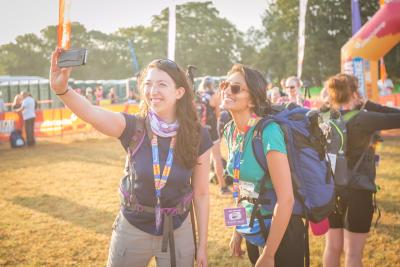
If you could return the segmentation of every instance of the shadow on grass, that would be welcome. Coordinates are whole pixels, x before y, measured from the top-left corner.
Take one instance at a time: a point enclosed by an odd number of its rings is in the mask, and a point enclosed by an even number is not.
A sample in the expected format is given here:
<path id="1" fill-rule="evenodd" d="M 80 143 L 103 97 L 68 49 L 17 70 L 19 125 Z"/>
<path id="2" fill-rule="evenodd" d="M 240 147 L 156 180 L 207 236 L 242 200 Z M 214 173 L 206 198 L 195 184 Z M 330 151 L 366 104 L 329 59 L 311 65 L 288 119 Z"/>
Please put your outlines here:
<path id="1" fill-rule="evenodd" d="M 104 139 L 100 140 L 76 141 L 70 144 L 52 143 L 47 142 L 38 144 L 32 148 L 26 148 L 26 147 L 19 149 L 9 150 L 4 153 L 4 157 L 0 157 L 3 162 L 13 164 L 18 159 L 18 167 L 35 166 L 44 166 L 50 164 L 73 162 L 92 163 L 96 164 L 119 167 L 123 166 L 123 163 L 116 164 L 111 159 L 118 159 L 125 153 L 121 145 L 120 150 L 116 149 L 110 149 L 115 147 L 113 143 L 112 139 Z"/>
<path id="2" fill-rule="evenodd" d="M 371 230 L 375 231 L 378 234 L 382 234 L 386 235 L 390 237 L 394 240 L 398 240 L 400 237 L 400 224 L 396 223 L 392 224 L 385 224 L 381 222 L 378 222 L 378 224 L 376 228 L 374 228 L 375 218 L 374 219 L 372 223 Z"/>
<path id="3" fill-rule="evenodd" d="M 391 200 L 387 200 L 379 199 L 379 195 L 377 198 L 377 204 L 381 211 L 387 213 L 400 214 L 400 205 L 399 201 L 395 199 Z"/>
<path id="4" fill-rule="evenodd" d="M 113 221 L 117 214 L 82 205 L 60 197 L 51 195 L 44 194 L 44 195 L 33 197 L 16 197 L 10 200 L 12 203 L 37 211 L 48 214 L 53 217 L 64 221 L 69 222 L 100 234 L 110 235 Z"/>

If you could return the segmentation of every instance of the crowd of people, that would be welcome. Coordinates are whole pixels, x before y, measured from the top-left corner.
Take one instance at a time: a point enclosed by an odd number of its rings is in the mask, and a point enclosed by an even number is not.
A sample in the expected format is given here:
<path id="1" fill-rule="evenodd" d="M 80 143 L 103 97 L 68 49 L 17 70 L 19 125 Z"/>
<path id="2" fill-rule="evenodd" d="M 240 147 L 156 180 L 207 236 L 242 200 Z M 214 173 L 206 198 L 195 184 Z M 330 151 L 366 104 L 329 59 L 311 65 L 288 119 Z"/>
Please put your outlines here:
<path id="1" fill-rule="evenodd" d="M 107 101 L 107 104 L 114 104 L 118 103 L 123 100 L 126 101 L 132 100 L 131 99 L 129 95 L 127 99 L 120 99 L 116 91 L 115 87 L 111 87 L 108 91 L 108 92 L 104 89 L 102 85 L 97 85 L 94 89 L 91 87 L 87 87 L 87 88 L 83 90 L 79 87 L 72 89 L 79 94 L 84 96 L 89 102 L 95 105 L 101 105 L 101 104 L 103 100 Z M 128 92 L 132 92 L 134 91 L 130 91 Z"/>
<path id="2" fill-rule="evenodd" d="M 281 81 L 281 88 L 273 87 L 267 91 L 268 85 L 262 73 L 252 67 L 236 64 L 228 71 L 227 78 L 218 85 L 211 77 L 204 78 L 196 93 L 184 70 L 173 61 L 166 59 L 153 60 L 141 73 L 138 82 L 143 102 L 140 113 L 136 115 L 113 112 L 96 106 L 94 99 L 82 96 L 67 86 L 71 68 L 58 68 L 56 62 L 63 49 L 57 49 L 52 54 L 50 82 L 52 90 L 76 115 L 104 134 L 119 139 L 127 154 L 125 175 L 120 184 L 121 208 L 113 226 L 107 266 L 146 266 L 154 256 L 158 266 L 192 266 L 196 260 L 197 266 L 207 266 L 207 242 L 209 219 L 209 184 L 210 164 L 212 160 L 221 195 L 233 196 L 235 208 L 247 208 L 263 192 L 264 187 L 276 194 L 276 202 L 272 209 L 266 209 L 261 205 L 261 214 L 270 220 L 268 231 L 265 235 L 265 244 L 256 251 L 248 249 L 250 261 L 255 266 L 305 266 L 307 230 L 303 218 L 292 213 L 295 199 L 290 159 L 284 133 L 279 123 L 270 123 L 261 134 L 263 149 L 268 166 L 268 174 L 258 163 L 251 143 L 256 124 L 264 117 L 269 115 L 274 105 L 310 108 L 310 102 L 300 96 L 301 80 L 294 76 Z M 322 264 L 326 267 L 340 267 L 340 256 L 344 252 L 346 266 L 362 266 L 363 249 L 371 226 L 374 204 L 373 199 L 376 162 L 373 138 L 379 130 L 400 128 L 400 110 L 386 107 L 363 99 L 359 93 L 356 77 L 345 74 L 337 74 L 327 79 L 320 98 L 322 113 L 327 113 L 324 119 L 349 118 L 346 124 L 347 134 L 346 156 L 349 172 L 344 176 L 349 182 L 344 186 L 337 184 L 335 189 L 335 206 L 328 218 L 329 224 Z M 233 256 L 242 256 L 244 252 L 241 247 L 243 237 L 234 226 L 229 246 Z M 223 168 L 220 141 L 223 135 L 228 146 L 227 163 Z M 241 204 L 238 200 L 245 194 L 249 204 Z M 227 176 L 232 178 L 233 186 L 228 188 Z M 265 175 L 269 178 L 265 184 L 259 185 Z M 247 247 L 255 247 L 246 241 Z M 197 235 L 193 230 L 197 224 Z"/>

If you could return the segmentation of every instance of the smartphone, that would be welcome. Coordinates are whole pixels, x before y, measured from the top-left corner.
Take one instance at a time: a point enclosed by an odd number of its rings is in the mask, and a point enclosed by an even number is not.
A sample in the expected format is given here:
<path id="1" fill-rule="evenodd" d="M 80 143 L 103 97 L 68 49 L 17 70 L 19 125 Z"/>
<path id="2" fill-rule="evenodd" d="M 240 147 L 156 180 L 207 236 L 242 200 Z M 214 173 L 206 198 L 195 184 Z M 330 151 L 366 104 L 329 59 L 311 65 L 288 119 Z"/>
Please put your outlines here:
<path id="1" fill-rule="evenodd" d="M 87 56 L 87 49 L 85 48 L 81 48 L 79 49 L 72 49 L 63 51 L 60 55 L 57 62 L 58 67 L 62 68 L 79 66 L 84 65 L 86 64 Z"/>

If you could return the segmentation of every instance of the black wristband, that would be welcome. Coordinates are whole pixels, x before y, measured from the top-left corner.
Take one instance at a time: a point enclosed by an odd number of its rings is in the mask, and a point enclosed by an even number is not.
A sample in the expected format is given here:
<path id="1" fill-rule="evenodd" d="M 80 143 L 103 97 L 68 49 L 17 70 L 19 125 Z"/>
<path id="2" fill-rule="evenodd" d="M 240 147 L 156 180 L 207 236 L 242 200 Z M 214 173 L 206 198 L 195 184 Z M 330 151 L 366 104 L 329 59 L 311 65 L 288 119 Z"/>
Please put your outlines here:
<path id="1" fill-rule="evenodd" d="M 66 94 L 69 90 L 69 88 L 67 88 L 64 92 L 60 93 L 56 93 L 57 96 L 61 96 Z"/>

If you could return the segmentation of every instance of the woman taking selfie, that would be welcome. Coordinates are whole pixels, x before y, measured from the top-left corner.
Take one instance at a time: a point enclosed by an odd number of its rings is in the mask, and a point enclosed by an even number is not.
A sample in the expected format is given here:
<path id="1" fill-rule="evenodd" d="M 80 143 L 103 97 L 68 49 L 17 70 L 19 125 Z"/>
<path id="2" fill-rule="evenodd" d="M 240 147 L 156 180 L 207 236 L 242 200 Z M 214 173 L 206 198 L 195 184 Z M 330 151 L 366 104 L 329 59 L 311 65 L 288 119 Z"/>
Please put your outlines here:
<path id="1" fill-rule="evenodd" d="M 174 61 L 162 59 L 152 61 L 144 70 L 140 78 L 140 85 L 143 101 L 140 115 L 133 115 L 109 111 L 93 105 L 83 97 L 68 89 L 67 84 L 71 69 L 60 69 L 56 63 L 63 50 L 57 49 L 52 55 L 50 77 L 51 88 L 70 109 L 80 118 L 105 135 L 118 138 L 124 148 L 130 154 L 128 167 L 134 175 L 132 194 L 126 203 L 122 200 L 121 209 L 113 227 L 108 260 L 108 266 L 147 266 L 153 256 L 156 260 L 157 266 L 192 266 L 194 262 L 195 246 L 192 230 L 192 221 L 188 215 L 192 196 L 198 228 L 197 266 L 207 266 L 207 236 L 209 209 L 209 201 L 208 182 L 211 142 L 208 132 L 200 126 L 193 103 L 193 94 L 183 71 Z M 145 122 L 145 132 L 143 141 L 134 153 L 129 149 L 131 141 L 141 121 Z"/>

